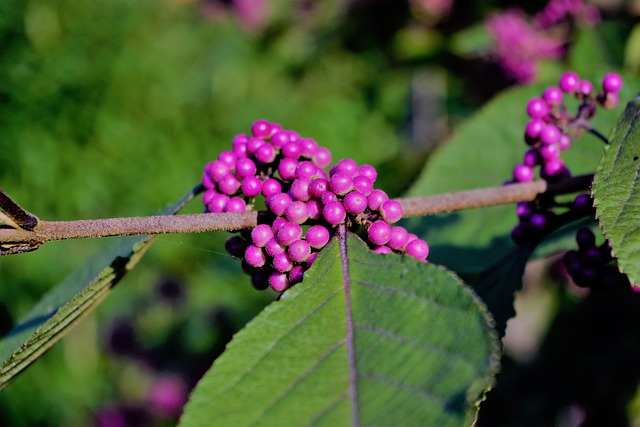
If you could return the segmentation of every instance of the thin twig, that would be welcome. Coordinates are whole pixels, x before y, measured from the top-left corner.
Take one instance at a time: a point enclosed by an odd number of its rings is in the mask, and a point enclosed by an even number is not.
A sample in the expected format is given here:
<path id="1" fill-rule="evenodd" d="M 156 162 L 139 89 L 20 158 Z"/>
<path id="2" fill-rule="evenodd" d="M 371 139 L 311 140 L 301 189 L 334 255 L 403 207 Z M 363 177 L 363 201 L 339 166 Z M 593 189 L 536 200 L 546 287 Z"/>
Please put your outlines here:
<path id="1" fill-rule="evenodd" d="M 216 231 L 234 231 L 254 227 L 258 223 L 260 212 L 250 211 L 242 213 L 167 215 L 70 221 L 49 221 L 39 220 L 33 228 L 0 228 L 0 255 L 30 251 L 49 241 L 67 239 L 156 234 L 185 233 Z M 593 175 L 586 175 L 565 180 L 557 184 L 549 184 L 545 181 L 536 181 L 528 183 L 515 183 L 503 186 L 421 197 L 397 199 L 403 207 L 405 217 L 422 216 L 465 209 L 500 205 L 533 200 L 540 194 L 564 194 L 589 189 Z M 2 201 L 10 200 L 16 207 L 17 205 L 0 190 L 0 194 L 6 196 Z M 5 205 L 0 205 L 6 213 Z M 26 225 L 32 224 L 27 220 Z"/>

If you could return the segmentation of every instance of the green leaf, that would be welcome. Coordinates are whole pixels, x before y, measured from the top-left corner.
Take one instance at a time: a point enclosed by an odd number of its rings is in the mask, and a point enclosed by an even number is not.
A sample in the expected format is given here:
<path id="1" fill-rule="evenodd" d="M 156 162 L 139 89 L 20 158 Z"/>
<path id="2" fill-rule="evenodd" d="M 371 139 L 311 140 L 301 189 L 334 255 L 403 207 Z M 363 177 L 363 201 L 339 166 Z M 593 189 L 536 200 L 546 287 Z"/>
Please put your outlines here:
<path id="1" fill-rule="evenodd" d="M 592 191 L 595 201 L 597 218 L 604 233 L 611 245 L 614 253 L 617 258 L 620 270 L 628 275 L 631 283 L 640 284 L 640 186 L 638 179 L 640 168 L 640 97 L 628 104 L 617 125 L 610 135 L 610 143 L 607 147 L 595 175 Z"/>
<path id="2" fill-rule="evenodd" d="M 59 340 L 83 317 L 95 309 L 127 272 L 135 266 L 155 240 L 153 236 L 134 236 L 119 240 L 118 244 L 106 249 L 95 257 L 84 266 L 50 291 L 26 314 L 16 324 L 0 342 L 0 360 L 5 360 L 0 367 L 0 388 L 4 387 L 16 376 L 41 356 Z M 177 212 L 200 191 L 198 186 L 174 205 L 164 210 L 159 214 L 172 214 Z"/>
<path id="3" fill-rule="evenodd" d="M 420 263 L 408 257 L 375 254 L 355 235 L 335 239 L 321 252 L 303 283 L 286 292 L 280 300 L 271 304 L 244 329 L 236 335 L 223 355 L 219 358 L 194 391 L 180 423 L 181 427 L 268 425 L 412 425 L 459 426 L 473 417 L 472 405 L 492 383 L 497 361 L 497 342 L 489 325 L 491 320 L 483 305 L 457 277 L 441 267 Z"/>

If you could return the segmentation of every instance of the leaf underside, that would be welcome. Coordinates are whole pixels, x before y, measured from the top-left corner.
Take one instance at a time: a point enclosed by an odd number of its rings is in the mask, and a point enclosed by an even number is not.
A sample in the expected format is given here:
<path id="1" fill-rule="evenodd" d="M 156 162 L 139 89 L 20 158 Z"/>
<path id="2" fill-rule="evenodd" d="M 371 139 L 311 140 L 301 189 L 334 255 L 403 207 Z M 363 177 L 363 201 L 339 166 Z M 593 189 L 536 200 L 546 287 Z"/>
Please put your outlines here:
<path id="1" fill-rule="evenodd" d="M 0 340 L 0 360 L 5 360 L 0 367 L 0 388 L 4 388 L 12 379 L 42 355 L 58 341 L 83 317 L 95 309 L 114 287 L 137 263 L 156 239 L 151 236 L 134 236 L 121 239 L 117 245 L 105 249 L 80 269 L 43 296 L 39 302 Z M 160 214 L 175 214 L 199 192 L 199 185 L 174 205 L 164 210 Z"/>
<path id="2" fill-rule="evenodd" d="M 356 236 L 350 234 L 333 240 L 321 253 L 305 276 L 305 281 L 285 293 L 280 300 L 271 304 L 244 329 L 238 333 L 195 390 L 179 425 L 185 427 L 224 425 L 242 426 L 255 425 L 419 425 L 458 426 L 474 417 L 473 405 L 491 384 L 497 358 L 497 342 L 489 325 L 490 319 L 485 308 L 457 277 L 441 267 L 420 263 L 408 257 L 375 254 Z"/>
<path id="3" fill-rule="evenodd" d="M 640 182 L 638 182 L 640 174 L 640 97 L 629 103 L 610 136 L 610 143 L 607 147 L 595 175 L 592 190 L 595 201 L 597 218 L 604 233 L 610 243 L 617 258 L 619 269 L 628 275 L 631 282 L 640 286 Z"/>

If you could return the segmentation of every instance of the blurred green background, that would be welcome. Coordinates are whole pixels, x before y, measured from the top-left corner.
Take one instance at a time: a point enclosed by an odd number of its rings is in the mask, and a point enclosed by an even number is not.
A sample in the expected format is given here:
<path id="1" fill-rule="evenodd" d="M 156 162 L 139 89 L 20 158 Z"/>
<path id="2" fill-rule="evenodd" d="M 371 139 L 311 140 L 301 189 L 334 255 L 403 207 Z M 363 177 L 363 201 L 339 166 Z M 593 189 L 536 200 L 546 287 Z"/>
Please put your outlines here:
<path id="1" fill-rule="evenodd" d="M 148 215 L 178 199 L 199 182 L 204 164 L 229 146 L 235 134 L 248 132 L 253 121 L 262 118 L 277 122 L 330 148 L 335 159 L 350 157 L 379 168 L 379 187 L 396 197 L 409 187 L 432 153 L 460 123 L 495 94 L 518 83 L 501 69 L 492 55 L 492 39 L 482 24 L 489 14 L 518 5 L 531 14 L 543 8 L 547 2 L 348 0 L 305 1 L 131 0 L 1 0 L 0 5 L 0 185 L 25 208 L 44 219 L 63 220 Z M 190 387 L 235 332 L 275 296 L 254 291 L 239 266 L 222 248 L 228 233 L 160 237 L 138 267 L 123 281 L 100 308 L 0 394 L 0 424 L 13 426 L 174 425 L 177 412 L 148 403 L 156 380 L 179 374 Z M 50 243 L 35 252 L 0 259 L 0 322 L 3 332 L 46 292 L 115 238 Z M 571 53 L 572 46 L 600 46 L 568 54 L 559 62 L 541 58 L 533 82 L 554 81 L 565 66 L 588 69 L 594 64 L 638 70 L 637 2 L 598 2 L 603 21 L 594 26 L 574 22 L 562 41 Z M 202 212 L 201 204 L 196 199 L 183 212 Z"/>

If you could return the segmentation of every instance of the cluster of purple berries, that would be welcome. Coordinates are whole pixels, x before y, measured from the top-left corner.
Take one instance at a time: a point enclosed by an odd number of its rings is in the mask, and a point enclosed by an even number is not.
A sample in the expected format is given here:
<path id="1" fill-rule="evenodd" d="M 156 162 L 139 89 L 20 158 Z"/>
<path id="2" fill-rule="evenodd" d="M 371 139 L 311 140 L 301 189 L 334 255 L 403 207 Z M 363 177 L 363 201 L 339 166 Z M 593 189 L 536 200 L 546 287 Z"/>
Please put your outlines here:
<path id="1" fill-rule="evenodd" d="M 580 287 L 588 287 L 592 288 L 599 287 L 603 289 L 612 289 L 616 288 L 629 289 L 630 284 L 626 275 L 620 272 L 612 261 L 614 260 L 609 242 L 607 241 L 600 245 L 596 245 L 596 238 L 593 232 L 587 228 L 580 228 L 576 234 L 576 241 L 578 245 L 578 250 L 570 250 L 565 253 L 563 257 L 563 262 L 568 273 L 576 285 Z"/>
<path id="2" fill-rule="evenodd" d="M 353 159 L 344 159 L 333 166 L 328 175 L 324 170 L 331 162 L 331 153 L 312 139 L 301 138 L 296 132 L 282 129 L 278 124 L 260 120 L 252 125 L 251 136 L 241 134 L 234 138 L 232 151 L 223 151 L 216 160 L 206 165 L 202 181 L 206 189 L 202 199 L 208 213 L 243 212 L 255 204 L 257 196 L 263 196 L 267 214 L 257 226 L 227 240 L 226 249 L 232 255 L 243 259 L 243 270 L 251 276 L 254 288 L 261 289 L 271 288 L 279 293 L 302 281 L 304 273 L 311 265 L 320 251 L 336 232 L 338 224 L 345 224 L 354 232 L 362 225 L 366 231 L 366 239 L 376 253 L 404 253 L 425 262 L 429 251 L 428 244 L 400 226 L 393 226 L 403 215 L 401 204 L 389 198 L 384 191 L 374 188 L 377 173 L 371 165 L 358 165 Z"/>
<path id="3" fill-rule="evenodd" d="M 622 79 L 618 74 L 610 73 L 605 76 L 602 82 L 602 91 L 595 95 L 593 84 L 587 80 L 581 80 L 575 72 L 566 72 L 561 76 L 558 86 L 552 86 L 545 89 L 541 97 L 532 98 L 525 107 L 530 119 L 525 128 L 524 137 L 525 142 L 530 148 L 524 155 L 523 162 L 515 166 L 513 173 L 513 182 L 528 182 L 534 179 L 538 167 L 540 178 L 550 181 L 557 181 L 572 175 L 560 156 L 561 152 L 568 150 L 571 146 L 572 140 L 579 136 L 585 128 L 592 131 L 589 121 L 595 114 L 597 105 L 608 109 L 613 108 L 618 104 L 618 93 L 622 87 Z M 553 225 L 556 215 L 553 209 L 558 206 L 553 199 L 538 198 L 531 202 L 521 202 L 516 206 L 519 223 L 513 230 L 512 237 L 516 244 L 524 244 L 530 242 L 533 236 L 539 236 Z M 592 209 L 592 201 L 588 194 L 580 194 L 567 208 L 587 213 Z M 563 101 L 564 95 L 572 95 L 580 101 L 577 112 L 573 114 L 568 111 Z"/>

